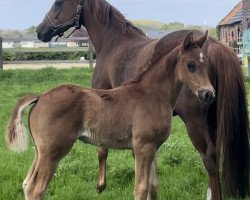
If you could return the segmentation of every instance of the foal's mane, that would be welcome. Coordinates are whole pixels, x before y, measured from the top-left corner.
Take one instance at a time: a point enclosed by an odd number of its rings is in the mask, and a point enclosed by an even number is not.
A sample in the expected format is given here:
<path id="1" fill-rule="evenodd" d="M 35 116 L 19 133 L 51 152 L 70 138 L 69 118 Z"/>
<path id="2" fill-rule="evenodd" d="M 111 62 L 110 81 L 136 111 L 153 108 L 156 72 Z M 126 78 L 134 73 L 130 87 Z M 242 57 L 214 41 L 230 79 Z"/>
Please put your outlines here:
<path id="1" fill-rule="evenodd" d="M 88 8 L 92 13 L 93 14 L 97 16 L 100 23 L 107 25 L 110 25 L 114 20 L 119 25 L 123 33 L 126 34 L 134 30 L 135 31 L 140 34 L 143 35 L 145 35 L 142 30 L 138 28 L 135 26 L 122 15 L 119 10 L 118 10 L 114 7 L 104 0 L 90 0 L 86 1 Z"/>

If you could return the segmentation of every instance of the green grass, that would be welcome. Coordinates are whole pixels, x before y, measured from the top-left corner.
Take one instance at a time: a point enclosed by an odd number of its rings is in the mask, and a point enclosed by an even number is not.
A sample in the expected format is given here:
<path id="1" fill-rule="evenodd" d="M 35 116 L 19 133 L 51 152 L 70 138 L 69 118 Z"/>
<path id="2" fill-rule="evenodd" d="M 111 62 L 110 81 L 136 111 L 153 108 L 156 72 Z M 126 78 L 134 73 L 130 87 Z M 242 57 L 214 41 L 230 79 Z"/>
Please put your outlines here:
<path id="1" fill-rule="evenodd" d="M 92 74 L 92 69 L 82 69 L 58 70 L 49 68 L 40 70 L 18 70 L 0 71 L 0 153 L 1 157 L 0 168 L 0 200 L 19 200 L 24 199 L 22 188 L 22 183 L 32 162 L 34 154 L 34 148 L 31 141 L 27 151 L 23 153 L 15 153 L 8 150 L 6 146 L 5 137 L 5 129 L 13 108 L 16 102 L 21 96 L 32 93 L 40 93 L 45 91 L 62 83 L 72 83 L 81 85 L 89 88 Z M 96 185 L 98 164 L 97 159 L 96 147 L 77 142 L 70 153 L 61 161 L 54 177 L 50 184 L 47 192 L 46 199 L 53 200 L 84 200 L 96 199 L 101 200 L 124 200 L 133 199 L 134 171 L 134 162 L 130 152 L 126 151 L 111 150 L 108 159 L 108 188 L 101 194 L 97 194 L 95 190 Z M 173 122 L 172 133 L 169 139 L 163 144 L 158 153 L 159 200 L 198 200 L 205 199 L 207 187 L 207 176 L 199 155 L 195 150 L 190 141 L 187 135 L 185 127 L 181 120 L 176 116 Z"/>

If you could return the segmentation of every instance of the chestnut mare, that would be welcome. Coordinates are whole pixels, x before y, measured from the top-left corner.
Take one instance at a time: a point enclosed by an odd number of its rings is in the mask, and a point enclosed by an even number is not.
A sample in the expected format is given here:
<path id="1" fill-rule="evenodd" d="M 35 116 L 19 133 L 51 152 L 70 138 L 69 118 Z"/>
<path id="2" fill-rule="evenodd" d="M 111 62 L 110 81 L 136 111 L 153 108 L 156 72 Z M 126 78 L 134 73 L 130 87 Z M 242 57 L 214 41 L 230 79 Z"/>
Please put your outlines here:
<path id="1" fill-rule="evenodd" d="M 120 149 L 133 149 L 135 157 L 135 186 L 134 195 L 137 200 L 155 199 L 157 192 L 155 188 L 156 167 L 154 161 L 157 150 L 170 134 L 172 114 L 182 87 L 183 82 L 199 97 L 201 102 L 208 104 L 212 102 L 215 97 L 214 90 L 208 78 L 207 61 L 201 49 L 207 37 L 207 33 L 198 40 L 194 41 L 192 32 L 187 35 L 184 43 L 176 47 L 169 53 L 162 52 L 160 56 L 157 51 L 149 61 L 143 72 L 130 81 L 119 87 L 109 90 L 88 89 L 73 85 L 61 85 L 41 95 L 24 97 L 17 104 L 9 124 L 7 136 L 10 148 L 14 150 L 24 150 L 27 144 L 22 123 L 23 111 L 28 105 L 33 105 L 29 115 L 29 126 L 36 150 L 36 154 L 31 168 L 23 184 L 24 193 L 27 200 L 38 200 L 44 198 L 46 188 L 52 177 L 59 162 L 70 150 L 77 139 L 90 144 Z"/>
<path id="2" fill-rule="evenodd" d="M 210 105 L 201 105 L 198 99 L 190 91 L 186 85 L 183 86 L 174 114 L 180 116 L 186 125 L 189 136 L 194 146 L 200 154 L 208 174 L 208 195 L 209 199 L 217 200 L 221 200 L 222 196 L 236 198 L 248 196 L 250 192 L 249 181 L 249 125 L 247 108 L 246 93 L 241 69 L 236 56 L 230 49 L 214 40 L 210 37 L 203 46 L 203 51 L 206 52 L 209 62 L 208 69 L 210 80 L 217 93 L 215 101 Z M 69 28 L 74 26 L 78 28 L 79 24 L 85 26 L 96 50 L 97 58 L 92 83 L 93 88 L 97 88 L 108 89 L 116 87 L 137 74 L 145 65 L 156 47 L 159 53 L 162 51 L 169 52 L 183 41 L 189 31 L 185 30 L 178 31 L 170 34 L 160 40 L 153 40 L 144 35 L 142 31 L 129 22 L 124 17 L 119 11 L 104 0 L 56 0 L 52 7 L 41 24 L 37 27 L 38 38 L 43 41 L 50 41 L 53 36 L 61 35 Z M 104 148 L 99 151 L 100 173 L 97 188 L 100 193 L 106 186 L 106 172 L 105 168 L 107 155 L 107 149 Z M 194 31 L 194 37 L 199 37 L 203 34 L 199 31 Z"/>

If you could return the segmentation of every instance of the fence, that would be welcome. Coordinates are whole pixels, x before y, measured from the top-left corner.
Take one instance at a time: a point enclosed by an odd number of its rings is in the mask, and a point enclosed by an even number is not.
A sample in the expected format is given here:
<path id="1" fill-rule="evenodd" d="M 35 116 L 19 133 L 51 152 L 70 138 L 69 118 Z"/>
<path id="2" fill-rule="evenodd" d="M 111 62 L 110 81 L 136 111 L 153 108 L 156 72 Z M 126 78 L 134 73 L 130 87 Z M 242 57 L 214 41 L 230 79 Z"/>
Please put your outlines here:
<path id="1" fill-rule="evenodd" d="M 3 65 L 6 64 L 16 64 L 21 63 L 19 64 L 30 63 L 32 64 L 45 62 L 47 63 L 51 62 L 52 63 L 59 63 L 60 61 L 63 63 L 73 63 L 71 62 L 78 63 L 85 63 L 87 62 L 79 59 L 78 61 L 68 60 L 67 61 L 63 60 L 50 61 L 46 60 L 32 61 L 13 61 L 15 62 L 8 61 L 4 61 L 3 58 L 3 52 L 26 53 L 30 55 L 29 53 L 38 52 L 78 52 L 83 51 L 88 52 L 88 59 L 89 57 L 88 63 L 90 67 L 93 67 L 94 63 L 93 54 L 94 56 L 94 49 L 92 43 L 88 37 L 70 37 L 72 38 L 64 39 L 60 39 L 57 41 L 52 41 L 46 44 L 39 41 L 35 38 L 12 38 L 6 39 L 0 38 L 0 69 L 3 69 Z M 59 46 L 60 48 L 57 47 Z"/>

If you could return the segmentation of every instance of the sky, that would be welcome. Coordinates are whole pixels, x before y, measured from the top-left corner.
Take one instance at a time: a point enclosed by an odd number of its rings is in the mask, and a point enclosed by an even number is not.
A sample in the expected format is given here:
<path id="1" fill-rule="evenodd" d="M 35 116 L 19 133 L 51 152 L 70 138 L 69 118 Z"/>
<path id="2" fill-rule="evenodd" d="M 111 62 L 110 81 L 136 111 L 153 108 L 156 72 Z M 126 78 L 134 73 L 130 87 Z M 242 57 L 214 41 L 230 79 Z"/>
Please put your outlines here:
<path id="1" fill-rule="evenodd" d="M 110 4 L 114 6 L 123 13 L 128 20 L 139 19 L 155 20 L 167 23 L 174 22 L 180 22 L 189 25 L 201 25 L 216 26 L 220 20 L 224 18 L 234 7 L 241 0 L 107 0 Z M 0 0 L 0 29 L 25 29 L 33 25 L 37 26 L 42 20 L 46 13 L 54 2 L 54 0 Z"/>

